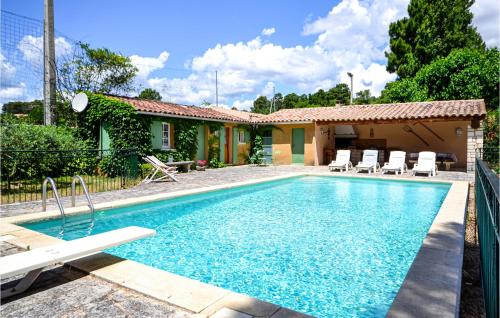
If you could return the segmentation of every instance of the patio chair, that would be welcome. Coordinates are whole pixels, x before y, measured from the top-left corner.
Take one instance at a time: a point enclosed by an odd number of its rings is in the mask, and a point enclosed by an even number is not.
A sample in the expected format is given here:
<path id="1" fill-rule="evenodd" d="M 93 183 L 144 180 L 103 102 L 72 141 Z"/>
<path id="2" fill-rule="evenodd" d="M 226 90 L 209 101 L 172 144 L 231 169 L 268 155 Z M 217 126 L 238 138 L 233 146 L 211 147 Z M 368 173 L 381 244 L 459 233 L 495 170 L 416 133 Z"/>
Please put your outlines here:
<path id="1" fill-rule="evenodd" d="M 174 174 L 177 174 L 177 169 L 174 167 L 170 167 L 164 164 L 164 163 L 154 156 L 147 156 L 143 158 L 145 161 L 153 166 L 153 170 L 141 183 L 147 183 L 165 180 L 166 179 L 170 179 L 177 182 L 178 181 Z M 161 175 L 157 177 L 156 176 L 159 172 Z"/>
<path id="2" fill-rule="evenodd" d="M 398 172 L 402 174 L 407 171 L 407 166 L 405 162 L 406 156 L 406 152 L 402 151 L 391 151 L 390 153 L 389 162 L 386 162 L 382 168 L 382 173 L 393 171 L 397 176 Z"/>
<path id="3" fill-rule="evenodd" d="M 415 175 L 418 173 L 427 173 L 429 177 L 430 175 L 435 176 L 437 172 L 436 163 L 436 154 L 435 152 L 423 151 L 425 152 L 420 152 L 418 158 L 418 162 L 414 164 L 414 166 L 412 170 L 412 174 Z"/>
<path id="4" fill-rule="evenodd" d="M 154 235 L 157 232 L 154 230 L 135 226 L 131 226 L 115 230 L 60 243 L 12 255 L 6 256 L 0 258 L 0 276 L 4 279 L 27 273 L 15 286 L 1 291 L 1 298 L 9 297 L 24 292 L 30 287 L 40 274 L 44 268 L 50 266 L 84 257 L 112 247 Z"/>
<path id="5" fill-rule="evenodd" d="M 377 172 L 377 168 L 380 169 L 380 165 L 378 162 L 378 150 L 364 150 L 363 153 L 362 161 L 357 164 L 356 168 L 356 172 L 364 171 L 365 170 L 369 172 L 370 174 L 373 169 L 373 172 Z"/>
<path id="6" fill-rule="evenodd" d="M 332 161 L 328 166 L 330 171 L 333 171 L 339 169 L 341 173 L 344 168 L 346 172 L 347 171 L 351 168 L 352 168 L 352 164 L 350 161 L 351 150 L 338 150 L 336 156 L 336 160 Z"/>

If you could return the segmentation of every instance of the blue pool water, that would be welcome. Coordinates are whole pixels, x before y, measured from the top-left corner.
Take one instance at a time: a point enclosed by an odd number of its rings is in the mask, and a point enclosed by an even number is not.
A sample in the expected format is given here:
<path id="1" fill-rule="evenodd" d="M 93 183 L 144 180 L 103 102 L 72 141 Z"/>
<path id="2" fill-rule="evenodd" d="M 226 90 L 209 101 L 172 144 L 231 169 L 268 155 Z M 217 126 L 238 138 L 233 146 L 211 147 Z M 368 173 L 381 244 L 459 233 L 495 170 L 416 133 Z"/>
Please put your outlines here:
<path id="1" fill-rule="evenodd" d="M 301 177 L 203 194 L 98 212 L 93 234 L 132 225 L 157 229 L 156 236 L 109 249 L 109 253 L 248 295 L 319 317 L 383 317 L 387 312 L 433 220 L 449 189 L 449 184 L 423 183 L 367 179 L 319 177 Z M 23 224 L 28 228 L 54 236 L 60 232 L 60 220 Z M 83 230 L 66 233 L 64 239 L 70 240 L 87 234 Z M 84 221 L 88 215 L 69 217 L 67 222 Z"/>

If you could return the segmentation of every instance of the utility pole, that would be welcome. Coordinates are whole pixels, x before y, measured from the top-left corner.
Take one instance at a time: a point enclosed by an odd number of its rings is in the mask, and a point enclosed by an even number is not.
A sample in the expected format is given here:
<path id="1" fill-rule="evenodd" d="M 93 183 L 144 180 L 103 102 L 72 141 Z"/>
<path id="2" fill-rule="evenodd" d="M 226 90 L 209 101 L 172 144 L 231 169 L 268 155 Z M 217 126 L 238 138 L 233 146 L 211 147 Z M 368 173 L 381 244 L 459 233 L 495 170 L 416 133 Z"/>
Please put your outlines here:
<path id="1" fill-rule="evenodd" d="M 218 72 L 216 69 L 215 73 L 215 77 L 216 91 L 216 105 L 218 108 Z"/>
<path id="2" fill-rule="evenodd" d="M 53 0 L 44 0 L 44 47 L 43 45 L 44 53 L 44 125 L 51 125 L 53 122 L 53 110 L 55 109 L 56 95 L 55 50 L 54 31 L 54 5 Z"/>
<path id="3" fill-rule="evenodd" d="M 347 72 L 347 74 L 350 78 L 351 83 L 350 90 L 350 105 L 352 105 L 353 101 L 353 74 L 351 72 Z"/>

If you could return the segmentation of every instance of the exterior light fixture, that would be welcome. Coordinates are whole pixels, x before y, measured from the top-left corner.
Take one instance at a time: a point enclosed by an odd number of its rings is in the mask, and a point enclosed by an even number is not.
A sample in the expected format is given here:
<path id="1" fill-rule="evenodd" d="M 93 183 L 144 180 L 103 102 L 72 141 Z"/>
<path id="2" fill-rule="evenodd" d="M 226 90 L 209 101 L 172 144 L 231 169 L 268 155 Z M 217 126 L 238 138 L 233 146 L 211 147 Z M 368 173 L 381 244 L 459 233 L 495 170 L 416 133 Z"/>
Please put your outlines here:
<path id="1" fill-rule="evenodd" d="M 462 135 L 463 131 L 461 127 L 457 127 L 455 130 L 456 136 L 459 137 Z"/>

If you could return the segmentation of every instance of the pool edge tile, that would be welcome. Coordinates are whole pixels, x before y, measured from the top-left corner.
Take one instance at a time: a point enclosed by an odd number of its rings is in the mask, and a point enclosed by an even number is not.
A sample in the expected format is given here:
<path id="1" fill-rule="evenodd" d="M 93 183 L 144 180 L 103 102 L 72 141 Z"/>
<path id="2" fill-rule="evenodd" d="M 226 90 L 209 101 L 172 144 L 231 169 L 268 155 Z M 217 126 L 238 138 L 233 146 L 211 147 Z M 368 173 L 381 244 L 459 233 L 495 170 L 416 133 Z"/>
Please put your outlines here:
<path id="1" fill-rule="evenodd" d="M 467 211 L 469 187 L 469 183 L 462 181 L 454 181 L 425 238 L 420 249 L 405 278 L 388 312 L 387 317 L 458 317 L 460 309 L 460 296 L 465 233 L 465 219 Z M 454 261 L 449 258 L 450 254 L 454 257 Z"/>

